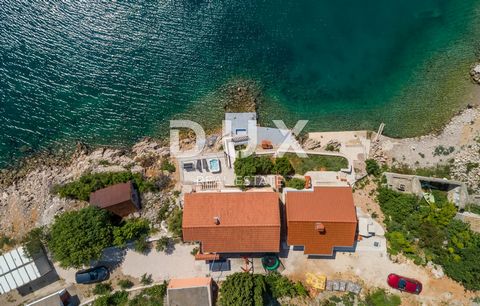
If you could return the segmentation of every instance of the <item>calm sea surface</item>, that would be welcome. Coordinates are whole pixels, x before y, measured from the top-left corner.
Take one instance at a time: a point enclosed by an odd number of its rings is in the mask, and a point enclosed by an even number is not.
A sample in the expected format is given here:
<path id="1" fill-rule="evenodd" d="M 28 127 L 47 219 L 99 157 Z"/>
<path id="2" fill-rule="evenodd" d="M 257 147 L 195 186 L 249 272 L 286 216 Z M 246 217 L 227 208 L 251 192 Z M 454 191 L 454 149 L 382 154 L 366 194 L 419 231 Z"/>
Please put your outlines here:
<path id="1" fill-rule="evenodd" d="M 297 0 L 139 1 L 44 1 L 0 0 L 0 168 L 26 152 L 68 146 L 79 140 L 94 145 L 129 145 L 143 136 L 159 136 L 171 117 L 194 119 L 217 118 L 216 93 L 224 83 L 238 79 L 254 80 L 263 90 L 265 102 L 260 108 L 263 121 L 286 118 L 290 123 L 299 119 L 310 119 L 309 129 L 326 130 L 376 128 L 382 120 L 387 124 L 386 132 L 394 137 L 425 133 L 444 124 L 452 114 L 468 102 L 464 96 L 472 87 L 468 78 L 468 68 L 475 60 L 480 41 L 480 0 L 369 0 L 363 1 Z"/>

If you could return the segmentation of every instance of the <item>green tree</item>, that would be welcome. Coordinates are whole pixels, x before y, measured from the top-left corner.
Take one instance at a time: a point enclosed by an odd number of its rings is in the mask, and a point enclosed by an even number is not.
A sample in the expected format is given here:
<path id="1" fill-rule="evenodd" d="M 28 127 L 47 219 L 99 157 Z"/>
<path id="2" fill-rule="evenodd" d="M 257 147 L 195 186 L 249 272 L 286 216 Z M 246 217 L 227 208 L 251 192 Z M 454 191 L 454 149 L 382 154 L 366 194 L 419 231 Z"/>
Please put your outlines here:
<path id="1" fill-rule="evenodd" d="M 48 242 L 48 246 L 53 255 L 53 259 L 59 262 L 61 266 L 78 268 L 84 265 L 89 265 L 91 260 L 98 260 L 102 254 L 102 251 L 112 243 L 112 231 L 111 216 L 108 212 L 89 206 L 78 211 L 68 212 L 62 214 L 56 217 L 51 228 Z"/>
<path id="2" fill-rule="evenodd" d="M 255 158 L 255 170 L 256 168 L 255 174 L 261 175 L 265 175 L 272 174 L 273 169 L 274 165 L 271 159 L 272 158 L 270 158 L 266 156 L 261 156 L 263 157 L 259 157 Z"/>
<path id="3" fill-rule="evenodd" d="M 237 176 L 242 177 L 252 176 L 256 174 L 257 169 L 256 168 L 255 160 L 254 156 L 249 156 L 244 158 L 240 157 L 235 160 L 234 165 L 234 171 Z"/>
<path id="4" fill-rule="evenodd" d="M 44 227 L 39 227 L 33 229 L 26 234 L 22 241 L 22 244 L 24 248 L 25 252 L 28 256 L 32 257 L 43 251 L 44 246 L 47 239 L 47 235 Z"/>
<path id="5" fill-rule="evenodd" d="M 412 254 L 415 252 L 415 248 L 412 245 L 405 237 L 402 232 L 389 232 L 391 233 L 386 233 L 386 235 L 390 244 L 390 248 L 389 250 L 391 254 L 395 255 L 399 253 L 399 252 L 403 252 L 408 254 Z"/>
<path id="6" fill-rule="evenodd" d="M 284 177 L 289 176 L 294 174 L 294 169 L 292 165 L 287 157 L 280 157 L 275 159 L 274 170 L 275 173 L 284 176 Z"/>
<path id="7" fill-rule="evenodd" d="M 379 164 L 373 159 L 367 159 L 366 162 L 366 168 L 367 174 L 377 176 L 381 173 L 381 170 Z"/>
<path id="8" fill-rule="evenodd" d="M 150 226 L 148 220 L 141 218 L 136 218 L 134 219 L 130 219 L 126 221 L 120 226 L 114 228 L 113 233 L 114 239 L 113 244 L 119 247 L 124 247 L 127 242 L 138 240 L 140 237 L 144 237 L 148 235 L 150 231 Z"/>

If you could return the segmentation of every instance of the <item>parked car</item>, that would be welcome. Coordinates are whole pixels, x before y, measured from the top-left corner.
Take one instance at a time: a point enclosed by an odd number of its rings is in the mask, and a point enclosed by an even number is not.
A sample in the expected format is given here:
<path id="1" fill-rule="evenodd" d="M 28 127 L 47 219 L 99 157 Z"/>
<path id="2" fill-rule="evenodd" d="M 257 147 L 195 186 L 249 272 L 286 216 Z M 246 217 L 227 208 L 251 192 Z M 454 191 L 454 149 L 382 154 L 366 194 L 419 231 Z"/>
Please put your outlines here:
<path id="1" fill-rule="evenodd" d="M 388 275 L 387 280 L 388 285 L 393 288 L 396 289 L 410 293 L 415 294 L 419 294 L 422 290 L 422 284 L 418 281 L 417 280 L 405 277 L 392 273 Z"/>
<path id="2" fill-rule="evenodd" d="M 107 267 L 103 266 L 97 266 L 99 267 L 95 267 L 83 270 L 78 271 L 75 275 L 75 279 L 78 284 L 90 284 L 92 283 L 101 282 L 109 278 L 109 271 Z"/>

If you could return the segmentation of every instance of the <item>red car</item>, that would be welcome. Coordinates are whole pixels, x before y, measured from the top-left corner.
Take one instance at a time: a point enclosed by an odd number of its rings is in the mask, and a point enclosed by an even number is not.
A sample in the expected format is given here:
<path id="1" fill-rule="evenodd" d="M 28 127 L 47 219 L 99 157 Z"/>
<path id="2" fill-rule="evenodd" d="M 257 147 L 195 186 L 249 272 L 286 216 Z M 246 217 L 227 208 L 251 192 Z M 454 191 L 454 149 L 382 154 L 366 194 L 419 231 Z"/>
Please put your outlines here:
<path id="1" fill-rule="evenodd" d="M 419 294 L 422 290 L 422 284 L 418 281 L 414 279 L 408 278 L 393 273 L 388 275 L 387 280 L 388 285 L 393 288 L 396 289 L 410 293 L 415 294 Z"/>

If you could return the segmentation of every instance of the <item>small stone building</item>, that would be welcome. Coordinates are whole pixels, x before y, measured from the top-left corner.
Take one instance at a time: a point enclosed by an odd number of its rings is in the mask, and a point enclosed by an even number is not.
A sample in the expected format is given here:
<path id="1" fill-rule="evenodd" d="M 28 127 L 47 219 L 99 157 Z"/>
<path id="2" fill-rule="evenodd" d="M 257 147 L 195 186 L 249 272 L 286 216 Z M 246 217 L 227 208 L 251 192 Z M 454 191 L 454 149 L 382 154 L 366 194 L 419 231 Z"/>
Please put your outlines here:
<path id="1" fill-rule="evenodd" d="M 140 202 L 139 195 L 132 182 L 130 180 L 129 182 L 116 184 L 96 191 L 91 193 L 90 198 L 90 204 L 100 208 L 105 209 L 119 216 L 124 217 L 140 209 Z"/>
<path id="2" fill-rule="evenodd" d="M 215 305 L 213 301 L 214 297 L 212 293 L 212 277 L 198 277 L 200 278 L 178 279 L 174 279 L 170 280 L 167 291 L 167 306 L 207 306 Z"/>

